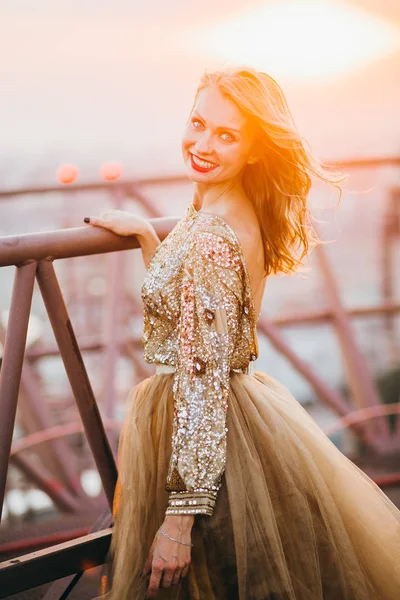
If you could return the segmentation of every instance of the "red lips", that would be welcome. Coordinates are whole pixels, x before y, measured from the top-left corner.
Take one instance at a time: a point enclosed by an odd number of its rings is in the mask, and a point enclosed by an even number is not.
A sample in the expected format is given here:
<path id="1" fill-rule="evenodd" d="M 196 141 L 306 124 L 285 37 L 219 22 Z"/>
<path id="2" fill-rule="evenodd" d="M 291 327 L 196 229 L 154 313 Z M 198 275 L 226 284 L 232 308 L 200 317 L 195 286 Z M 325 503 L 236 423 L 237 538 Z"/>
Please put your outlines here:
<path id="1" fill-rule="evenodd" d="M 190 157 L 191 163 L 192 168 L 197 171 L 203 173 L 207 173 L 215 169 L 218 165 L 208 168 L 201 167 L 198 165 L 194 163 L 192 153 L 190 153 Z"/>

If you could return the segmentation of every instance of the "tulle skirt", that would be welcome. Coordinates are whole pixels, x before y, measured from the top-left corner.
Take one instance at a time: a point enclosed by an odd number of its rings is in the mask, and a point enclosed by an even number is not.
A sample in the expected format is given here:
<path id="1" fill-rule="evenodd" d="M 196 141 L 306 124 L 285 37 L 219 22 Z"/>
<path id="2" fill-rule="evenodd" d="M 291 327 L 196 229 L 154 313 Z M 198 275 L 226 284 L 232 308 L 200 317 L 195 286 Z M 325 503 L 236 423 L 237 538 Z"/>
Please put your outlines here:
<path id="1" fill-rule="evenodd" d="M 376 484 L 335 446 L 284 385 L 265 373 L 256 370 L 252 375 L 232 371 L 227 422 L 227 459 L 221 487 L 212 517 L 196 514 L 192 532 L 191 564 L 187 576 L 178 584 L 158 589 L 157 599 L 188 600 L 395 600 L 400 598 L 400 512 Z M 128 410 L 121 434 L 118 454 L 119 474 L 114 503 L 115 520 L 111 545 L 107 561 L 108 576 L 103 577 L 102 598 L 109 600 L 135 600 L 144 598 L 148 583 L 140 575 L 156 532 L 163 521 L 169 495 L 164 489 L 170 455 L 173 411 L 172 373 L 160 373 L 147 378 L 132 389 L 128 399 Z"/>

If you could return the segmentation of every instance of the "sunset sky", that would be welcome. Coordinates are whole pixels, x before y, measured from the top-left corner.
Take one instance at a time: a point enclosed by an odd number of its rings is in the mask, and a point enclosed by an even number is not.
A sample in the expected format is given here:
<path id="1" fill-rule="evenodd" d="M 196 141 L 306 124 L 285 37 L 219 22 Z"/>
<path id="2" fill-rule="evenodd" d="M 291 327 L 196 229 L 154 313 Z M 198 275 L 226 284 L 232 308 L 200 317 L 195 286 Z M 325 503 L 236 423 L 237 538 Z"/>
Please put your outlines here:
<path id="1" fill-rule="evenodd" d="M 281 83 L 299 128 L 317 152 L 325 158 L 343 158 L 359 155 L 400 154 L 400 3 L 394 0 L 339 1 L 333 0 L 304 0 L 272 2 L 256 0 L 204 0 L 200 3 L 180 0 L 113 0 L 70 0 L 65 2 L 50 0 L 8 0 L 1 2 L 0 29 L 0 157 L 22 157 L 33 165 L 48 162 L 122 161 L 130 172 L 178 171 L 180 167 L 179 138 L 189 111 L 198 79 L 204 70 L 237 62 L 246 63 L 267 71 Z"/>

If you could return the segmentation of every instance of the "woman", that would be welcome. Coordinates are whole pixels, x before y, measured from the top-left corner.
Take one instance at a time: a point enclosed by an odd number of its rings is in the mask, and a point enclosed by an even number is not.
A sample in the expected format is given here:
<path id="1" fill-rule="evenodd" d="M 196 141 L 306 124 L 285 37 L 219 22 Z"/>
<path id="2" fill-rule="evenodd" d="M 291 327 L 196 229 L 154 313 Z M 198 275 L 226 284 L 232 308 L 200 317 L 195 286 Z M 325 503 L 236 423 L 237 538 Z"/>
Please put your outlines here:
<path id="1" fill-rule="evenodd" d="M 297 132 L 280 87 L 269 75 L 241 67 L 205 75 L 200 84 L 182 142 L 184 163 L 195 188 L 194 200 L 162 244 L 147 219 L 121 211 L 109 211 L 89 220 L 91 225 L 104 227 L 121 235 L 138 235 L 147 269 L 141 292 L 144 306 L 143 348 L 145 361 L 156 364 L 156 373 L 133 388 L 119 446 L 119 476 L 114 505 L 115 522 L 111 546 L 112 576 L 102 588 L 109 600 L 156 598 L 223 600 L 393 600 L 400 597 L 400 512 L 382 491 L 333 444 L 282 383 L 253 368 L 258 355 L 256 328 L 267 276 L 281 271 L 292 274 L 317 240 L 306 203 L 312 175 L 337 187 L 341 179 L 316 162 Z"/>

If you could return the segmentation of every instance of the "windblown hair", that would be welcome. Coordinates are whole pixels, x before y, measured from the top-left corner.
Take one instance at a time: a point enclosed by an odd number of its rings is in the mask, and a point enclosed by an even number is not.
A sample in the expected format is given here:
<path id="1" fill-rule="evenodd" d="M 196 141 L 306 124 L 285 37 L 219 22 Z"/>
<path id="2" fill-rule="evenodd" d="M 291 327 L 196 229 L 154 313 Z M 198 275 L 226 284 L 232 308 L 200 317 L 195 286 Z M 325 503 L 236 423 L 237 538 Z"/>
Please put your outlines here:
<path id="1" fill-rule="evenodd" d="M 310 249 L 318 244 L 322 243 L 312 225 L 312 214 L 306 203 L 312 183 L 312 176 L 339 189 L 339 202 L 342 195 L 342 189 L 338 184 L 344 180 L 346 176 L 328 167 L 314 157 L 306 140 L 300 136 L 282 90 L 276 81 L 267 74 L 248 67 L 233 67 L 203 75 L 196 93 L 196 100 L 200 91 L 207 87 L 216 86 L 223 95 L 235 103 L 238 108 L 248 117 L 250 126 L 254 128 L 256 143 L 255 153 L 259 159 L 256 163 L 246 165 L 242 174 L 242 181 L 245 192 L 253 204 L 259 221 L 264 247 L 266 276 L 280 272 L 293 273 L 303 264 L 302 259 L 309 254 Z"/>

